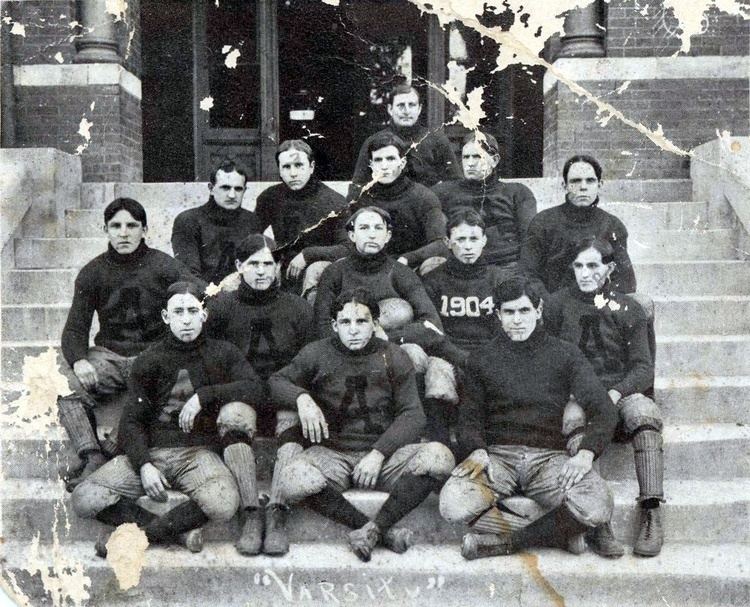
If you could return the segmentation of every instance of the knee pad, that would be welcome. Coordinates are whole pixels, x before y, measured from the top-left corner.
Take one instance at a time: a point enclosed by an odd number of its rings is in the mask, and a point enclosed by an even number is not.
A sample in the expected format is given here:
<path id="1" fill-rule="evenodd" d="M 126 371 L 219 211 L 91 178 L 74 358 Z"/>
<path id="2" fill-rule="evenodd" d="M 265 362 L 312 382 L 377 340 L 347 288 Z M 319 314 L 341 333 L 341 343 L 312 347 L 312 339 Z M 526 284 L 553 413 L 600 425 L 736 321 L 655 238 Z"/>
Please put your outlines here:
<path id="1" fill-rule="evenodd" d="M 400 344 L 401 349 L 409 356 L 417 374 L 422 374 L 426 372 L 428 367 L 429 357 L 419 345 L 411 343 Z"/>
<path id="2" fill-rule="evenodd" d="M 408 473 L 418 476 L 428 475 L 438 480 L 442 480 L 449 476 L 455 466 L 455 460 L 453 455 L 449 448 L 440 442 L 429 442 L 421 446 L 419 450 L 409 461 L 406 468 Z"/>
<path id="3" fill-rule="evenodd" d="M 448 522 L 469 522 L 495 503 L 496 497 L 490 488 L 480 483 L 457 477 L 450 477 L 441 490 L 439 500 L 439 510 L 442 517 Z"/>
<path id="4" fill-rule="evenodd" d="M 308 462 L 298 458 L 293 460 L 280 471 L 279 478 L 279 491 L 287 502 L 295 502 L 320 492 L 326 485 L 326 480 L 323 474 L 314 466 Z"/>
<path id="5" fill-rule="evenodd" d="M 441 358 L 430 356 L 425 374 L 425 398 L 433 398 L 444 401 L 450 404 L 457 404 L 459 400 L 457 390 L 457 386 L 454 368 L 450 363 Z"/>
<path id="6" fill-rule="evenodd" d="M 107 488 L 87 480 L 78 485 L 74 490 L 71 496 L 71 501 L 73 510 L 78 517 L 88 519 L 95 518 L 98 513 L 116 502 L 118 498 L 111 490 Z"/>
<path id="7" fill-rule="evenodd" d="M 275 433 L 277 437 L 279 437 L 289 430 L 296 426 L 299 427 L 300 423 L 299 416 L 296 411 L 288 410 L 281 410 L 276 413 L 276 424 Z"/>
<path id="8" fill-rule="evenodd" d="M 576 431 L 584 428 L 586 424 L 586 415 L 583 409 L 575 400 L 571 400 L 567 404 L 564 410 L 562 425 L 562 434 L 567 437 Z"/>
<path id="9" fill-rule="evenodd" d="M 390 298 L 379 301 L 379 308 L 380 312 L 379 323 L 386 332 L 390 329 L 400 328 L 413 321 L 414 317 L 413 309 L 409 303 L 403 299 L 399 298 Z"/>
<path id="10" fill-rule="evenodd" d="M 190 497 L 194 500 L 209 519 L 219 521 L 228 521 L 233 517 L 239 507 L 240 499 L 238 488 L 232 476 L 211 478 L 192 493 Z"/>
<path id="11" fill-rule="evenodd" d="M 245 403 L 235 401 L 224 405 L 220 410 L 216 422 L 219 435 L 223 441 L 226 434 L 232 433 L 235 437 L 241 434 L 247 437 L 243 442 L 251 441 L 257 429 L 257 416 L 253 408 L 249 405 Z M 235 440 L 231 442 L 239 442 Z"/>

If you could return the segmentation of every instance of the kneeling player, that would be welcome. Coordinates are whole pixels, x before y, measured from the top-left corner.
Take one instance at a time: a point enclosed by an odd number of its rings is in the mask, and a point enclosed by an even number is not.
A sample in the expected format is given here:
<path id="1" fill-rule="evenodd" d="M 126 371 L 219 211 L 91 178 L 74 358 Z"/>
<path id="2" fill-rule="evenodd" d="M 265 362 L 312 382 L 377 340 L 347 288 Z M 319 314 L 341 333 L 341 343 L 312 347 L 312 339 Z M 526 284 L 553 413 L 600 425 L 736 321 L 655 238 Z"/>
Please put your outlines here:
<path id="1" fill-rule="evenodd" d="M 654 386 L 654 366 L 649 345 L 647 315 L 633 298 L 610 289 L 610 276 L 615 268 L 613 248 L 608 242 L 594 238 L 586 238 L 577 245 L 573 263 L 576 285 L 564 288 L 553 295 L 544 311 L 545 324 L 551 333 L 577 345 L 590 362 L 619 411 L 621 432 L 633 442 L 636 474 L 639 483 L 640 529 L 632 551 L 639 556 L 654 556 L 660 553 L 663 542 L 663 531 L 658 507 L 663 498 L 663 484 L 662 415 L 655 402 L 643 394 Z M 594 550 L 606 556 L 619 557 L 625 552 L 613 535 L 610 524 L 598 526 L 592 538 Z M 563 430 L 575 434 L 575 428 L 583 425 L 584 416 L 579 407 L 571 405 L 570 413 L 566 413 Z"/>
<path id="2" fill-rule="evenodd" d="M 496 289 L 495 302 L 503 329 L 494 340 L 470 354 L 464 368 L 465 395 L 459 410 L 458 436 L 460 446 L 470 454 L 453 472 L 440 494 L 440 513 L 449 521 L 471 523 L 474 532 L 463 536 L 462 555 L 468 559 L 507 554 L 535 545 L 555 545 L 577 552 L 582 551 L 583 532 L 610 520 L 613 502 L 607 485 L 592 468 L 592 461 L 602 452 L 614 429 L 616 413 L 606 391 L 581 353 L 572 345 L 549 335 L 537 324 L 542 314 L 542 302 L 538 293 L 526 279 L 514 278 L 504 282 Z M 560 432 L 564 409 L 572 392 L 589 416 L 578 454 L 570 458 L 566 452 L 566 443 Z M 550 511 L 524 528 L 510 532 L 507 517 L 498 505 L 501 500 L 515 494 L 525 495 Z"/>
<path id="3" fill-rule="evenodd" d="M 200 527 L 209 520 L 227 521 L 233 517 L 241 498 L 255 491 L 255 469 L 228 469 L 216 451 L 223 445 L 225 458 L 228 451 L 249 447 L 255 422 L 255 413 L 245 402 L 253 402 L 262 396 L 261 384 L 242 354 L 232 344 L 204 338 L 202 330 L 206 315 L 200 302 L 201 292 L 193 283 L 181 282 L 169 286 L 163 318 L 172 333 L 135 359 L 131 377 L 132 395 L 124 410 L 119 429 L 120 446 L 125 454 L 118 456 L 91 474 L 73 493 L 73 508 L 78 515 L 115 526 L 130 522 L 139 524 L 151 543 L 175 541 L 181 533 Z M 157 501 L 166 501 L 169 487 L 185 493 L 190 499 L 158 518 L 139 506 L 135 500 L 145 494 Z M 106 536 L 97 541 L 97 554 L 106 555 Z M 190 550 L 200 550 L 199 542 Z"/>
<path id="4" fill-rule="evenodd" d="M 398 347 L 374 336 L 379 315 L 377 302 L 362 288 L 343 293 L 330 309 L 335 335 L 306 346 L 289 365 L 270 378 L 272 395 L 279 406 L 298 410 L 304 436 L 313 444 L 284 468 L 280 477 L 281 490 L 290 501 L 305 500 L 305 505 L 330 518 L 354 529 L 349 535 L 349 546 L 361 560 L 368 561 L 375 546 L 379 543 L 397 552 L 404 552 L 409 546 L 411 532 L 406 529 L 393 530 L 393 525 L 422 502 L 445 478 L 453 467 L 454 459 L 448 448 L 438 442 L 416 443 L 426 420 L 418 397 L 414 370 L 407 355 Z M 364 488 L 387 490 L 391 494 L 372 522 L 345 499 L 342 493 L 353 485 Z"/>

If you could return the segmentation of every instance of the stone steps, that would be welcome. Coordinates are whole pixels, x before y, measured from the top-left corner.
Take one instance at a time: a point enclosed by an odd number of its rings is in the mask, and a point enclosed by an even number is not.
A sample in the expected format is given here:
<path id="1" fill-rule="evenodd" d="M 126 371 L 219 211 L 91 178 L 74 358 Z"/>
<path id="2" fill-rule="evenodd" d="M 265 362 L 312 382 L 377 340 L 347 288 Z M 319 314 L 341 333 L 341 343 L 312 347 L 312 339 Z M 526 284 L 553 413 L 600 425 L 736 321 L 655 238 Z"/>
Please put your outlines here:
<path id="1" fill-rule="evenodd" d="M 670 480 L 665 483 L 666 503 L 662 506 L 667 542 L 723 543 L 732 542 L 750 543 L 750 527 L 746 525 L 750 511 L 750 479 L 729 481 L 700 481 Z M 31 479 L 3 480 L 5 495 L 2 500 L 3 518 L 3 535 L 7 541 L 30 540 L 38 534 L 42 542 L 51 542 L 55 526 L 62 542 L 94 541 L 101 526 L 98 522 L 80 519 L 73 514 L 70 497 L 60 482 Z M 439 516 L 437 495 L 433 494 L 400 524 L 414 530 L 417 542 L 431 544 L 458 543 L 465 530 L 462 525 L 448 523 Z M 294 509 L 288 523 L 290 539 L 295 542 L 309 542 L 320 541 L 338 543 L 346 541 L 341 527 L 307 509 L 300 507 Z M 631 546 L 637 533 L 638 515 L 635 499 L 639 491 L 635 481 L 610 482 L 615 499 L 615 510 L 612 521 L 616 535 Z M 347 499 L 368 516 L 375 516 L 388 494 L 375 491 L 351 490 L 346 493 Z M 228 524 L 211 523 L 204 528 L 206 541 L 231 541 L 239 535 L 240 524 L 236 518 Z M 266 482 L 260 490 L 267 491 L 268 486 Z"/>
<path id="2" fill-rule="evenodd" d="M 548 548 L 511 556 L 467 562 L 460 556 L 458 546 L 416 546 L 400 556 L 377 548 L 370 563 L 361 563 L 341 545 L 294 544 L 286 557 L 242 557 L 228 541 L 209 545 L 200 554 L 192 554 L 178 547 L 149 547 L 139 585 L 128 592 L 119 591 L 113 570 L 106 561 L 95 556 L 90 542 L 78 542 L 66 545 L 64 555 L 42 551 L 37 544 L 26 542 L 6 542 L 3 548 L 7 559 L 5 565 L 34 604 L 47 594 L 40 576 L 27 571 L 30 563 L 55 564 L 58 571 L 66 565 L 83 578 L 69 580 L 88 585 L 87 593 L 90 605 L 147 605 L 155 596 L 163 606 L 204 605 L 258 607 L 286 604 L 344 604 L 463 607 L 482 604 L 532 606 L 567 604 L 584 607 L 616 604 L 620 607 L 667 604 L 684 606 L 745 605 L 750 601 L 750 576 L 745 565 L 750 559 L 750 547 L 739 544 L 666 544 L 660 556 L 643 560 L 630 555 L 618 560 L 606 560 L 589 553 L 576 557 Z"/>
<path id="3" fill-rule="evenodd" d="M 726 480 L 750 477 L 750 427 L 736 423 L 668 424 L 664 430 L 665 478 L 676 480 Z M 29 478 L 56 479 L 59 464 L 69 458 L 68 443 L 61 430 L 55 428 L 49 435 L 29 435 L 10 429 L 4 430 L 2 442 L 4 464 L 3 475 L 7 478 Z M 611 444 L 600 460 L 602 476 L 611 480 L 629 480 L 634 478 L 632 446 L 628 444 Z M 270 480 L 275 450 L 275 440 L 258 437 L 254 442 L 258 479 Z"/>
<path id="4" fill-rule="evenodd" d="M 750 295 L 750 263 L 744 261 L 722 259 L 724 260 L 689 260 L 648 262 L 642 261 L 634 264 L 639 290 L 654 297 L 673 296 L 736 295 Z"/>
<path id="5" fill-rule="evenodd" d="M 11 269 L 3 272 L 3 287 L 1 293 L 3 309 L 7 304 L 35 304 L 42 305 L 53 304 L 70 305 L 74 291 L 74 281 L 79 269 Z"/>
<path id="6" fill-rule="evenodd" d="M 750 400 L 750 376 L 666 376 L 656 378 L 655 385 L 656 401 L 660 406 L 664 416 L 670 423 L 719 423 L 724 422 L 750 424 L 750 409 L 747 405 Z"/>
<path id="7" fill-rule="evenodd" d="M 698 230 L 650 230 L 639 233 L 629 230 L 628 251 L 633 262 L 648 261 L 732 259 L 738 258 L 738 251 L 733 229 L 724 229 Z"/>

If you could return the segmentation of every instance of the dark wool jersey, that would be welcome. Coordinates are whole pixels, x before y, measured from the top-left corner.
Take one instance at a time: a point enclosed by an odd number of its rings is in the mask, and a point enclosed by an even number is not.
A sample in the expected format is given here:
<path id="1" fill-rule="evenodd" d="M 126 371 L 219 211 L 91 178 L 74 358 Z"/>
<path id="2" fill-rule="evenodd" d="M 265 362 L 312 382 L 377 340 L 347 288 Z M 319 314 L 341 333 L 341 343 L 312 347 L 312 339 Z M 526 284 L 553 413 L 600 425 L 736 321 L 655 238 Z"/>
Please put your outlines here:
<path id="1" fill-rule="evenodd" d="M 398 343 L 415 343 L 427 347 L 441 339 L 437 333 L 423 326 L 423 321 L 429 321 L 439 329 L 442 329 L 441 321 L 419 278 L 411 269 L 381 253 L 371 256 L 363 256 L 358 253 L 337 261 L 326 268 L 321 276 L 315 301 L 315 314 L 318 336 L 322 338 L 331 335 L 331 320 L 330 311 L 332 304 L 339 295 L 356 287 L 365 287 L 376 301 L 392 298 L 400 298 L 406 300 L 412 307 L 414 315 L 413 322 L 400 329 L 388 329 L 389 340 Z"/>
<path id="2" fill-rule="evenodd" d="M 235 271 L 236 245 L 249 234 L 263 232 L 255 213 L 241 207 L 233 210 L 222 208 L 210 197 L 208 202 L 201 206 L 181 212 L 174 221 L 171 241 L 175 258 L 185 264 L 194 275 L 208 282 L 218 283 L 229 274 Z"/>
<path id="3" fill-rule="evenodd" d="M 574 259 L 574 249 L 577 243 L 587 237 L 597 237 L 610 243 L 614 250 L 615 271 L 611 274 L 611 280 L 614 290 L 629 293 L 636 291 L 636 281 L 631 261 L 627 251 L 628 232 L 624 225 L 617 217 L 598 208 L 598 199 L 588 207 L 577 207 L 567 201 L 561 205 L 540 212 L 530 223 L 521 254 L 521 265 L 530 278 L 541 284 L 548 294 L 575 283 L 574 275 L 570 266 Z"/>
<path id="4" fill-rule="evenodd" d="M 274 401 L 282 408 L 297 410 L 296 400 L 301 394 L 308 393 L 322 410 L 329 426 L 330 438 L 322 442 L 323 446 L 345 450 L 364 450 L 375 449 L 388 457 L 401 447 L 418 440 L 426 419 L 418 396 L 414 370 L 409 358 L 399 347 L 374 337 L 359 351 L 349 351 L 335 335 L 307 345 L 289 365 L 272 376 L 269 382 Z"/>
<path id="5" fill-rule="evenodd" d="M 493 294 L 495 286 L 501 282 L 505 275 L 499 268 L 485 264 L 484 254 L 473 264 L 463 264 L 451 254 L 448 260 L 443 264 L 425 275 L 423 281 L 427 293 L 439 313 L 446 334 L 451 341 L 462 350 L 467 353 L 494 338 L 499 328 L 499 321 L 495 315 Z"/>
<path id="6" fill-rule="evenodd" d="M 443 248 L 442 240 L 445 235 L 446 221 L 437 198 L 428 188 L 402 175 L 390 184 L 377 183 L 364 192 L 357 191 L 351 199 L 350 206 L 351 213 L 365 206 L 376 206 L 390 213 L 393 226 L 392 237 L 385 250 L 389 254 L 395 257 L 406 256 L 410 266 L 414 266 Z"/>
<path id="7" fill-rule="evenodd" d="M 306 300 L 294 294 L 280 290 L 276 285 L 265 291 L 254 290 L 242 280 L 237 291 L 231 292 L 223 291 L 209 300 L 206 331 L 209 336 L 231 342 L 241 350 L 258 375 L 265 380 L 274 372 L 286 365 L 313 336 L 313 315 L 311 306 Z"/>
<path id="8" fill-rule="evenodd" d="M 429 187 L 441 181 L 461 178 L 461 170 L 449 140 L 441 130 L 430 130 L 423 126 L 417 125 L 410 127 L 399 127 L 390 122 L 389 127 L 369 137 L 365 141 L 360 149 L 354 170 L 352 180 L 353 184 L 362 185 L 368 183 L 372 179 L 372 174 L 369 164 L 370 160 L 367 148 L 370 141 L 375 137 L 387 132 L 391 132 L 402 138 L 409 148 L 407 154 L 407 164 L 405 174 L 415 181 Z"/>
<path id="9" fill-rule="evenodd" d="M 282 183 L 269 187 L 258 196 L 255 209 L 262 231 L 268 226 L 272 227 L 280 258 L 284 266 L 301 251 L 308 264 L 321 260 L 332 261 L 338 257 L 330 258 L 328 254 L 331 245 L 349 242 L 344 225 L 346 218 L 346 199 L 338 193 L 313 176 L 301 190 L 295 191 Z M 332 212 L 335 216 L 329 217 Z"/>
<path id="10" fill-rule="evenodd" d="M 574 345 L 549 335 L 539 325 L 525 342 L 512 342 L 501 329 L 496 338 L 470 354 L 464 368 L 464 379 L 458 425 L 459 444 L 468 452 L 491 445 L 518 445 L 564 451 L 567 443 L 561 432 L 563 414 L 571 393 L 586 412 L 587 423 L 581 449 L 591 450 L 596 456 L 600 455 L 612 436 L 617 419 L 617 412 L 606 391 L 583 355 Z"/>
<path id="11" fill-rule="evenodd" d="M 93 313 L 97 313 L 100 328 L 95 338 L 96 345 L 105 347 L 123 356 L 135 356 L 164 335 L 167 328 L 162 319 L 161 314 L 167 289 L 173 282 L 193 279 L 187 269 L 167 254 L 150 248 L 143 241 L 133 253 L 126 255 L 119 254 L 109 245 L 107 252 L 96 257 L 82 268 L 75 281 L 74 297 L 62 335 L 62 351 L 67 362 L 72 365 L 77 361 L 86 358 Z"/>
<path id="12" fill-rule="evenodd" d="M 121 417 L 118 435 L 120 447 L 129 458 L 136 473 L 149 459 L 148 449 L 162 447 L 215 446 L 219 439 L 215 421 L 222 405 L 235 401 L 251 403 L 261 398 L 263 390 L 259 379 L 240 351 L 230 343 L 204 338 L 203 333 L 191 343 L 181 342 L 171 334 L 137 357 L 132 368 L 129 386 L 129 398 Z M 186 434 L 179 427 L 178 419 L 183 406 L 194 393 L 198 395 L 201 409 L 195 419 L 192 431 Z"/>
<path id="13" fill-rule="evenodd" d="M 550 333 L 578 346 L 592 365 L 598 377 L 607 389 L 613 389 L 625 396 L 646 391 L 653 386 L 654 368 L 648 342 L 648 322 L 642 307 L 633 299 L 617 292 L 595 293 L 582 293 L 577 287 L 572 286 L 563 289 L 552 295 L 543 308 L 545 326 Z"/>
<path id="14" fill-rule="evenodd" d="M 465 179 L 457 181 L 444 182 L 433 187 L 433 191 L 441 202 L 443 212 L 447 216 L 458 207 L 470 207 L 477 211 L 485 221 L 486 227 L 487 244 L 483 252 L 488 264 L 502 265 L 518 261 L 522 244 L 529 225 L 537 210 L 536 200 L 530 189 L 522 184 L 500 182 L 495 173 L 481 181 Z"/>

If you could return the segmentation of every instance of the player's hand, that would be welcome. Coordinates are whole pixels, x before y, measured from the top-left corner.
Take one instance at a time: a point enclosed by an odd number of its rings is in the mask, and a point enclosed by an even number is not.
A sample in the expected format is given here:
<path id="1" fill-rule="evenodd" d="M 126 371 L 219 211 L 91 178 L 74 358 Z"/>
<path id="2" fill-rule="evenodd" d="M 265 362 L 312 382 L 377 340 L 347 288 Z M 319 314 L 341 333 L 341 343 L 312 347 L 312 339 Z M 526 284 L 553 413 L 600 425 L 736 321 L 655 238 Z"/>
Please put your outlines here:
<path id="1" fill-rule="evenodd" d="M 383 340 L 388 341 L 388 336 L 382 326 L 379 323 L 375 325 L 374 333 L 373 331 L 374 336 Z"/>
<path id="2" fill-rule="evenodd" d="M 86 359 L 80 359 L 74 363 L 73 368 L 74 373 L 85 389 L 90 391 L 96 387 L 98 380 L 98 376 L 95 367 Z"/>
<path id="3" fill-rule="evenodd" d="M 618 404 L 622 397 L 622 395 L 619 391 L 612 389 L 608 390 L 608 394 L 613 403 L 616 405 Z"/>
<path id="4" fill-rule="evenodd" d="M 408 266 L 408 261 L 403 255 L 396 260 L 400 263 L 406 266 Z"/>
<path id="5" fill-rule="evenodd" d="M 297 279 L 307 266 L 307 263 L 304 257 L 302 252 L 300 252 L 292 259 L 287 268 L 287 278 Z"/>
<path id="6" fill-rule="evenodd" d="M 188 433 L 192 430 L 195 418 L 202 408 L 199 399 L 198 394 L 193 394 L 184 405 L 181 410 L 179 417 L 179 426 L 183 432 Z"/>
<path id="7" fill-rule="evenodd" d="M 167 502 L 167 496 L 166 489 L 171 487 L 166 478 L 159 469 L 155 467 L 152 463 L 148 462 L 141 467 L 140 475 L 143 487 L 146 494 L 152 499 L 156 501 L 163 502 Z"/>
<path id="8" fill-rule="evenodd" d="M 476 479 L 484 470 L 490 482 L 494 482 L 494 478 L 491 467 L 489 455 L 485 449 L 477 449 L 470 454 L 465 460 L 456 466 L 452 472 L 452 476 L 463 477 L 467 476 L 471 479 Z"/>
<path id="9" fill-rule="evenodd" d="M 378 479 L 384 459 L 384 455 L 377 450 L 373 449 L 359 461 L 352 471 L 352 479 L 355 485 L 362 488 L 373 489 L 377 484 Z"/>
<path id="10" fill-rule="evenodd" d="M 318 443 L 322 442 L 323 438 L 328 439 L 329 437 L 328 424 L 322 411 L 309 394 L 301 394 L 297 399 L 297 408 L 303 435 L 307 439 L 313 443 Z"/>
<path id="11" fill-rule="evenodd" d="M 577 483 L 591 470 L 594 457 L 594 453 L 586 449 L 582 449 L 574 456 L 569 459 L 563 466 L 558 476 L 558 481 L 562 491 L 566 491 L 572 487 Z"/>

